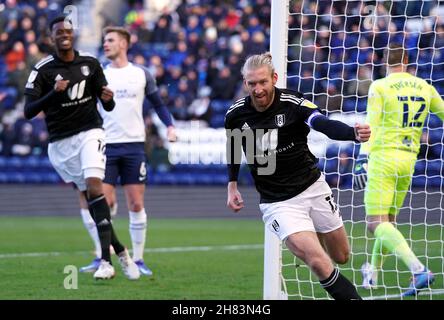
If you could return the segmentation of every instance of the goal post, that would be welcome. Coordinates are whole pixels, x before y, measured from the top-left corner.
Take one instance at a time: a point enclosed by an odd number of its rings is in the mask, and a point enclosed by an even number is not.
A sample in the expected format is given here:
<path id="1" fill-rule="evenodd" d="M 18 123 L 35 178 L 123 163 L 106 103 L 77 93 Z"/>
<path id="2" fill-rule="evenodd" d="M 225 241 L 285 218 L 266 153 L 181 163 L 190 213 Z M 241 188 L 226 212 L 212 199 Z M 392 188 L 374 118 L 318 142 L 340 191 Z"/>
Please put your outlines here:
<path id="1" fill-rule="evenodd" d="M 350 125 L 365 122 L 368 90 L 372 82 L 386 75 L 382 54 L 388 43 L 399 42 L 406 46 L 409 57 L 408 71 L 434 85 L 439 93 L 444 97 L 444 1 L 373 1 L 271 0 L 270 50 L 278 77 L 277 87 L 294 89 L 301 92 L 327 113 L 329 118 L 342 121 Z M 319 160 L 319 166 L 331 187 L 341 211 L 351 247 L 350 261 L 346 264 L 338 266 L 343 274 L 357 286 L 359 292 L 364 299 L 404 299 L 401 294 L 409 287 L 411 273 L 398 256 L 392 254 L 386 255 L 383 270 L 379 273 L 377 289 L 367 290 L 362 287 L 361 266 L 366 262 L 370 262 L 375 239 L 367 230 L 365 221 L 364 192 L 352 189 L 354 162 L 359 152 L 359 143 L 332 141 L 322 134 L 312 130 L 308 137 L 309 149 Z M 397 218 L 396 225 L 420 261 L 435 273 L 435 284 L 412 299 L 444 299 L 444 229 L 443 225 L 444 199 L 444 171 L 443 122 L 437 117 L 431 114 L 425 121 L 422 143 L 422 155 L 416 163 L 412 182 Z M 292 255 L 272 232 L 265 227 L 264 250 L 263 299 L 330 299 L 316 278 L 302 261 Z"/>
<path id="2" fill-rule="evenodd" d="M 273 58 L 273 63 L 278 76 L 277 87 L 282 88 L 286 88 L 287 57 L 288 43 L 287 45 L 289 2 L 280 0 L 272 0 L 271 5 L 271 18 L 270 41 L 270 52 Z M 281 246 L 281 242 L 277 236 L 265 227 L 264 246 L 264 274 L 263 297 L 266 300 L 277 300 L 283 298 L 281 275 Z"/>

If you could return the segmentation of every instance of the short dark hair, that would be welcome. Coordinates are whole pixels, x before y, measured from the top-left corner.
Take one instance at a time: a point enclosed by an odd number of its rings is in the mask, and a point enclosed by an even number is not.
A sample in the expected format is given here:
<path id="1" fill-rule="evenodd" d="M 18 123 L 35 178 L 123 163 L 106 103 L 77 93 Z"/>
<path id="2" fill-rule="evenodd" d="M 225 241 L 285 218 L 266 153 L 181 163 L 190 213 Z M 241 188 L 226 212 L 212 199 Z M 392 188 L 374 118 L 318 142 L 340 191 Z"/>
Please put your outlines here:
<path id="1" fill-rule="evenodd" d="M 396 43 L 391 43 L 388 48 L 387 47 L 384 51 L 385 62 L 390 66 L 394 66 L 399 65 L 405 62 L 405 60 L 407 57 L 407 53 L 402 44 Z"/>
<path id="2" fill-rule="evenodd" d="M 51 21 L 49 25 L 49 30 L 52 31 L 53 26 L 58 23 L 61 22 L 66 22 L 72 25 L 73 25 L 71 20 L 66 16 L 58 16 Z"/>

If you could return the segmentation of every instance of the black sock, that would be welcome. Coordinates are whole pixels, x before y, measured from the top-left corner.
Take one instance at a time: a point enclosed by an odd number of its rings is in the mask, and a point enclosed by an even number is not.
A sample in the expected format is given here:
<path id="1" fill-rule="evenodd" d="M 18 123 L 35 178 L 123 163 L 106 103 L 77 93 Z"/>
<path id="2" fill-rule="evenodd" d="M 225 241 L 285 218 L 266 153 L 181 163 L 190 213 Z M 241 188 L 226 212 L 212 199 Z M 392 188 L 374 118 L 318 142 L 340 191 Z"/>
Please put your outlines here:
<path id="1" fill-rule="evenodd" d="M 339 272 L 339 270 L 335 268 L 330 276 L 326 279 L 320 281 L 321 286 L 336 300 L 362 300 L 353 284 Z"/>
<path id="2" fill-rule="evenodd" d="M 88 201 L 89 210 L 96 224 L 101 245 L 102 253 L 102 259 L 103 259 L 111 263 L 110 250 L 111 241 L 112 235 L 112 228 L 109 207 L 103 194 L 100 196 L 95 198 Z"/>
<path id="3" fill-rule="evenodd" d="M 113 247 L 116 254 L 118 255 L 125 250 L 125 248 L 119 241 L 111 224 L 111 244 Z"/>

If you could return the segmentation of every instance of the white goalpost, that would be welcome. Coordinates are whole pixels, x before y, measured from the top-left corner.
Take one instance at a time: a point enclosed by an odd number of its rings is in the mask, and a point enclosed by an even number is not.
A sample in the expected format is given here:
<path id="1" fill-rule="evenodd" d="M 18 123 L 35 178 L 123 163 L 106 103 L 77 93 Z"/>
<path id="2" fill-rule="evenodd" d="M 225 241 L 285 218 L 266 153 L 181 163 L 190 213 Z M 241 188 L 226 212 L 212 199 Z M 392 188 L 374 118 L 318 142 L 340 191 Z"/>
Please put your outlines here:
<path id="1" fill-rule="evenodd" d="M 365 121 L 368 86 L 375 80 L 385 76 L 385 69 L 381 54 L 390 42 L 401 42 L 407 49 L 410 62 L 408 71 L 434 85 L 440 94 L 444 96 L 444 1 L 373 1 L 271 0 L 270 49 L 278 76 L 277 87 L 285 87 L 300 91 L 328 114 L 329 118 L 343 121 L 350 125 Z M 346 265 L 338 266 L 343 274 L 356 285 L 361 296 L 365 299 L 404 299 L 401 295 L 409 286 L 411 273 L 395 255 L 386 255 L 383 270 L 379 273 L 378 288 L 369 290 L 362 288 L 361 265 L 370 261 L 375 238 L 366 230 L 363 191 L 355 191 L 352 187 L 354 161 L 359 152 L 359 144 L 332 141 L 322 134 L 312 131 L 309 136 L 309 148 L 319 160 L 319 167 L 326 177 L 334 193 L 346 227 L 351 248 L 350 260 Z M 401 232 L 420 261 L 435 274 L 435 281 L 431 289 L 424 290 L 417 296 L 409 299 L 444 299 L 444 209 L 443 122 L 432 114 L 425 121 L 421 149 L 410 189 L 398 216 L 396 226 Z M 263 290 L 263 299 L 329 299 L 327 294 L 305 264 L 291 254 L 273 233 L 265 228 Z"/>
<path id="2" fill-rule="evenodd" d="M 273 61 L 278 77 L 276 86 L 282 88 L 286 86 L 287 58 L 287 44 L 289 3 L 286 1 L 273 0 L 271 14 L 270 51 L 273 57 L 279 57 L 278 59 L 274 58 Z M 267 300 L 275 300 L 284 298 L 284 294 L 281 289 L 282 285 L 281 278 L 281 243 L 278 237 L 265 227 L 264 254 L 264 284 L 263 297 Z"/>

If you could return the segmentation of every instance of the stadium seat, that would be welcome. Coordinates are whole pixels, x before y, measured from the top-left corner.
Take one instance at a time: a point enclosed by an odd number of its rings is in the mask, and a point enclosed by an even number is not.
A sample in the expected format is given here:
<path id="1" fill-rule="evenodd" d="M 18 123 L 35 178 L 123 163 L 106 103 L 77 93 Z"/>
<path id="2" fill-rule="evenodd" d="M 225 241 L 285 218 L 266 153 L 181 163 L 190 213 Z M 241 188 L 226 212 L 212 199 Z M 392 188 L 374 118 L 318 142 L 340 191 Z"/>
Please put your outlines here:
<path id="1" fill-rule="evenodd" d="M 29 172 L 34 172 L 39 171 L 40 163 L 39 157 L 35 156 L 30 156 L 23 159 L 24 169 Z"/>
<path id="2" fill-rule="evenodd" d="M 415 167 L 414 176 L 420 175 L 424 175 L 425 174 L 426 164 L 426 160 L 422 159 L 416 162 Z"/>
<path id="3" fill-rule="evenodd" d="M 443 165 L 442 161 L 437 159 L 437 160 L 428 161 L 427 165 L 426 166 L 426 176 L 430 177 L 435 176 L 440 176 L 442 172 L 443 166 Z"/>
<path id="4" fill-rule="evenodd" d="M 441 143 L 442 139 L 443 139 L 444 131 L 442 128 L 443 127 L 438 127 L 431 129 L 428 131 L 429 135 L 429 142 L 430 144 Z"/>
<path id="5" fill-rule="evenodd" d="M 337 158 L 339 153 L 339 149 L 340 149 L 339 145 L 335 143 L 328 145 L 326 152 L 326 156 L 327 160 Z"/>
<path id="6" fill-rule="evenodd" d="M 226 112 L 233 102 L 230 100 L 212 100 L 210 106 L 212 110 L 213 110 L 215 114 L 221 114 L 225 115 Z"/>
<path id="7" fill-rule="evenodd" d="M 32 183 L 38 184 L 43 182 L 43 178 L 41 174 L 39 173 L 35 173 L 35 172 L 33 173 L 29 173 L 25 175 L 25 183 L 29 183 L 34 184 Z"/>
<path id="8" fill-rule="evenodd" d="M 10 183 L 25 183 L 26 181 L 26 176 L 24 173 L 20 172 L 13 171 L 7 173 L 7 182 Z"/>
<path id="9" fill-rule="evenodd" d="M 7 157 L 6 160 L 6 166 L 7 166 L 9 170 L 13 170 L 22 169 L 24 166 L 24 162 L 25 164 L 24 158 L 16 157 L 17 156 L 13 156 L 11 157 Z"/>
<path id="10" fill-rule="evenodd" d="M 342 111 L 345 112 L 355 112 L 356 110 L 356 102 L 354 98 L 345 98 L 342 107 Z"/>
<path id="11" fill-rule="evenodd" d="M 426 124 L 428 128 L 441 128 L 443 127 L 443 123 L 441 119 L 437 116 L 433 114 L 430 114 L 428 118 L 425 123 Z"/>
<path id="12" fill-rule="evenodd" d="M 62 182 L 61 178 L 59 177 L 57 173 L 43 173 L 39 176 L 41 176 L 42 183 L 58 183 Z"/>
<path id="13" fill-rule="evenodd" d="M 359 112 L 365 112 L 367 107 L 367 98 L 358 98 L 358 101 L 356 111 Z"/>
<path id="14" fill-rule="evenodd" d="M 7 169 L 7 162 L 6 157 L 0 156 L 0 172 L 6 169 Z"/>
<path id="15" fill-rule="evenodd" d="M 7 94 L 6 95 L 6 96 L 2 102 L 4 110 L 12 110 L 15 108 L 15 104 L 17 99 L 18 93 L 17 89 L 13 87 L 3 87 L 5 88 L 0 88 L 0 91 L 2 91 Z M 0 81 L 0 86 L 1 84 L 1 79 Z"/>
<path id="16" fill-rule="evenodd" d="M 8 182 L 8 178 L 6 173 L 4 172 L 0 172 L 0 183 L 6 183 Z"/>
<path id="17" fill-rule="evenodd" d="M 414 176 L 412 180 L 412 187 L 416 188 L 420 188 L 424 189 L 427 183 L 427 180 L 425 176 L 424 175 L 420 175 L 418 176 Z"/>
<path id="18" fill-rule="evenodd" d="M 217 114 L 213 116 L 210 121 L 210 126 L 213 128 L 219 128 L 224 127 L 224 124 L 225 114 L 221 115 L 222 114 Z"/>

